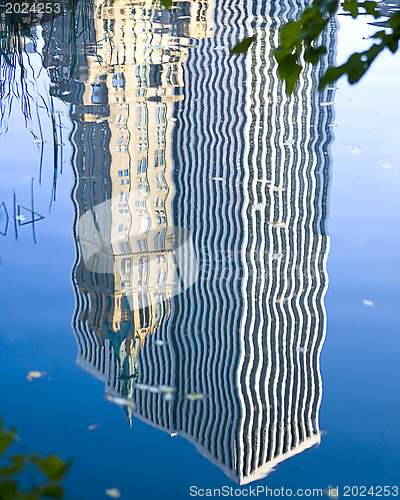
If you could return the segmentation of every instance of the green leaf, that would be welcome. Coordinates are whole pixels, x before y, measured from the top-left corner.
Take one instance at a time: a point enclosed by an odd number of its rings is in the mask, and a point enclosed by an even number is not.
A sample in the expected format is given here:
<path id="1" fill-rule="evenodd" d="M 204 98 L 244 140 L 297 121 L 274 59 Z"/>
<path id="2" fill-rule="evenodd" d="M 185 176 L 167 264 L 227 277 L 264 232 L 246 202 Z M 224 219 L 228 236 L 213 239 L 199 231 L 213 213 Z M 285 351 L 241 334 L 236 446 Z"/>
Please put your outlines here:
<path id="1" fill-rule="evenodd" d="M 241 54 L 247 51 L 256 38 L 255 35 L 254 36 L 246 38 L 239 43 L 230 50 L 230 54 L 232 55 L 237 54 Z"/>
<path id="2" fill-rule="evenodd" d="M 313 64 L 317 64 L 321 56 L 327 53 L 327 50 L 325 46 L 321 46 L 316 48 L 312 47 L 308 47 L 306 48 L 304 56 L 306 61 L 311 63 Z"/>
<path id="3" fill-rule="evenodd" d="M 16 474 L 22 471 L 24 466 L 25 460 L 24 456 L 22 455 L 14 455 L 11 459 L 14 464 L 13 466 L 6 467 L 0 468 L 0 475 L 4 476 L 8 476 Z"/>
<path id="4" fill-rule="evenodd" d="M 18 490 L 17 483 L 13 481 L 7 481 L 0 483 L 0 499 L 3 500 L 11 500 L 19 498 L 18 495 Z"/>
<path id="5" fill-rule="evenodd" d="M 44 497 L 49 498 L 62 498 L 64 494 L 64 491 L 62 487 L 58 485 L 48 485 L 42 488 L 41 489 L 41 493 Z"/>
<path id="6" fill-rule="evenodd" d="M 328 84 L 332 83 L 336 81 L 347 72 L 346 71 L 345 65 L 341 65 L 343 66 L 327 68 L 328 69 L 324 75 L 320 78 L 319 86 L 319 90 L 321 90 Z"/>
<path id="7" fill-rule="evenodd" d="M 33 461 L 42 473 L 46 475 L 49 479 L 55 481 L 61 481 L 67 472 L 71 465 L 71 461 L 64 462 L 60 458 L 55 455 L 50 455 L 46 458 L 42 458 L 35 454 L 32 457 Z"/>
<path id="8" fill-rule="evenodd" d="M 382 17 L 381 16 L 381 15 L 377 9 L 377 5 L 378 6 L 376 2 L 371 0 L 370 0 L 363 1 L 365 2 L 358 4 L 365 9 L 366 13 L 372 15 L 376 18 Z"/>
<path id="9" fill-rule="evenodd" d="M 168 9 L 171 8 L 172 4 L 172 1 L 174 0 L 160 0 L 162 5 L 166 8 Z"/>
<path id="10" fill-rule="evenodd" d="M 292 94 L 299 77 L 301 71 L 303 67 L 297 63 L 297 54 L 290 54 L 279 61 L 278 70 L 280 78 L 284 80 L 286 85 L 286 91 L 288 94 Z"/>
<path id="11" fill-rule="evenodd" d="M 398 49 L 399 39 L 393 38 L 387 43 L 389 50 L 393 53 L 395 53 Z"/>
<path id="12" fill-rule="evenodd" d="M 0 436 L 0 456 L 4 454 L 5 452 L 14 441 L 15 437 L 15 433 L 12 429 L 2 433 Z"/>
<path id="13" fill-rule="evenodd" d="M 24 492 L 19 492 L 18 495 L 17 499 L 20 500 L 41 500 L 42 497 L 41 497 L 40 493 Z"/>
<path id="14" fill-rule="evenodd" d="M 294 21 L 290 21 L 284 25 L 280 31 L 280 44 L 284 47 L 290 47 L 297 43 L 298 39 L 302 32 L 301 28 L 301 24 L 299 21 L 295 22 Z"/>
<path id="15" fill-rule="evenodd" d="M 353 18 L 356 18 L 358 15 L 358 4 L 357 0 L 345 0 L 342 5 L 342 8 L 346 11 L 350 13 Z"/>
<path id="16" fill-rule="evenodd" d="M 389 21 L 390 22 L 390 26 L 392 27 L 394 31 L 399 30 L 400 30 L 400 12 L 395 12 L 397 13 L 392 14 Z"/>

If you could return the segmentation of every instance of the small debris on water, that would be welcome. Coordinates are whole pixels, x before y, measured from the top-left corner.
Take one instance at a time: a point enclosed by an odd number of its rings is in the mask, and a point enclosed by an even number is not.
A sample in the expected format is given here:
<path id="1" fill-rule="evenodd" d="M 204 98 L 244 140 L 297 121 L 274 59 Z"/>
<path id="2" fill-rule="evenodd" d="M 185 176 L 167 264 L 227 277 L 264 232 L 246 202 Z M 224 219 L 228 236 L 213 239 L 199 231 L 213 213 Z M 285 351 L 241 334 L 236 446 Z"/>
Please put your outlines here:
<path id="1" fill-rule="evenodd" d="M 263 203 L 259 203 L 255 205 L 252 207 L 256 210 L 263 210 L 261 209 L 265 208 L 265 205 Z"/>
<path id="2" fill-rule="evenodd" d="M 347 150 L 350 152 L 354 154 L 361 154 L 361 151 L 359 147 L 357 146 L 349 146 L 348 145 Z"/>
<path id="3" fill-rule="evenodd" d="M 171 118 L 167 121 L 176 122 L 177 120 L 177 118 Z"/>
<path id="4" fill-rule="evenodd" d="M 331 124 L 329 124 L 329 127 L 337 127 L 337 124 L 335 123 Z"/>
<path id="5" fill-rule="evenodd" d="M 269 224 L 275 227 L 281 228 L 285 228 L 286 226 L 287 225 L 283 222 L 277 221 L 270 221 Z"/>
<path id="6" fill-rule="evenodd" d="M 105 398 L 112 403 L 116 404 L 117 406 L 124 407 L 128 407 L 134 410 L 135 406 L 135 405 L 134 401 L 120 397 L 115 397 L 108 394 L 107 394 Z"/>
<path id="7" fill-rule="evenodd" d="M 106 489 L 105 492 L 106 495 L 112 498 L 120 498 L 121 496 L 120 490 L 116 488 L 109 488 L 111 489 Z"/>
<path id="8" fill-rule="evenodd" d="M 329 106 L 333 105 L 333 102 L 331 101 L 329 102 L 325 102 L 321 103 L 321 106 Z"/>
<path id="9" fill-rule="evenodd" d="M 87 428 L 88 431 L 92 431 L 100 427 L 100 425 L 98 424 L 91 424 L 93 425 L 89 425 Z"/>
<path id="10" fill-rule="evenodd" d="M 197 393 L 190 393 L 186 395 L 186 397 L 187 399 L 193 401 L 202 400 L 203 398 L 203 394 Z"/>
<path id="11" fill-rule="evenodd" d="M 373 307 L 374 305 L 373 301 L 371 300 L 363 299 L 363 304 L 368 307 Z"/>
<path id="12" fill-rule="evenodd" d="M 33 370 L 29 372 L 26 377 L 26 380 L 31 381 L 34 379 L 36 379 L 43 378 L 45 375 L 46 377 L 46 372 L 42 371 L 39 371 Z"/>
<path id="13" fill-rule="evenodd" d="M 170 436 L 170 437 L 174 438 L 174 437 L 178 436 L 178 434 L 176 431 L 175 433 L 171 433 Z"/>
<path id="14" fill-rule="evenodd" d="M 168 343 L 167 342 L 163 340 L 158 339 L 154 341 L 154 344 L 158 346 L 164 346 Z"/>
<path id="15" fill-rule="evenodd" d="M 175 388 L 171 386 L 163 385 L 159 385 L 158 388 L 159 392 L 164 393 L 171 393 L 175 391 Z"/>
<path id="16" fill-rule="evenodd" d="M 223 177 L 213 177 L 212 180 L 219 181 L 223 181 L 224 180 Z"/>
<path id="17" fill-rule="evenodd" d="M 392 167 L 392 162 L 390 161 L 386 161 L 382 160 L 378 162 L 378 165 L 388 169 Z"/>
<path id="18" fill-rule="evenodd" d="M 164 393 L 164 400 L 170 402 L 168 401 L 172 401 L 173 397 L 174 396 L 170 393 L 166 393 L 165 395 Z"/>

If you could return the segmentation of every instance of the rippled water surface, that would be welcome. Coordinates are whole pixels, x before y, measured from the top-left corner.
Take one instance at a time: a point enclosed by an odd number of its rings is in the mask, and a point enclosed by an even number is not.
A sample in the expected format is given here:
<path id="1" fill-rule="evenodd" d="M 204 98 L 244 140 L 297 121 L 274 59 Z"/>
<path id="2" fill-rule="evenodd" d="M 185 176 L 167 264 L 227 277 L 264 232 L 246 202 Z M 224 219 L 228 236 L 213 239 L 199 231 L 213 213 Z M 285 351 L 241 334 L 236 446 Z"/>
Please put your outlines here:
<path id="1" fill-rule="evenodd" d="M 169 11 L 146 1 L 96 2 L 55 19 L 21 38 L 22 54 L 12 73 L 3 58 L 2 79 L 11 88 L 2 102 L 0 193 L 0 323 L 2 416 L 7 426 L 15 426 L 27 449 L 45 454 L 54 453 L 74 461 L 65 483 L 68 498 L 101 499 L 115 487 L 125 499 L 190 498 L 198 488 L 233 488 L 232 495 L 249 494 L 249 487 L 280 489 L 317 488 L 325 493 L 332 484 L 342 497 L 346 486 L 380 486 L 400 487 L 400 402 L 399 333 L 400 265 L 399 56 L 383 55 L 360 84 L 352 87 L 342 80 L 319 93 L 317 74 L 368 42 L 361 39 L 374 29 L 363 23 L 341 18 L 331 23 L 323 37 L 329 53 L 321 67 L 304 69 L 296 93 L 286 96 L 271 52 L 278 41 L 278 27 L 303 7 L 299 2 L 176 1 Z M 246 56 L 229 57 L 229 48 L 254 28 L 259 39 Z M 31 371 L 40 371 L 40 377 L 29 380 Z"/>

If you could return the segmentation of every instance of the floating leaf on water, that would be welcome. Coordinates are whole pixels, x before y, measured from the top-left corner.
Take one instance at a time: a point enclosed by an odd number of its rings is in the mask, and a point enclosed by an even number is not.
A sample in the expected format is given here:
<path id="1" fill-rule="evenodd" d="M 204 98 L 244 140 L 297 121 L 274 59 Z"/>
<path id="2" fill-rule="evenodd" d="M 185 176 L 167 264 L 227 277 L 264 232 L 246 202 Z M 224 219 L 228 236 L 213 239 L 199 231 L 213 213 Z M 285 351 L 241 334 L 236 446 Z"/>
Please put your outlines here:
<path id="1" fill-rule="evenodd" d="M 164 346 L 168 343 L 167 342 L 163 340 L 158 339 L 154 341 L 154 344 L 158 346 Z"/>
<path id="2" fill-rule="evenodd" d="M 98 424 L 92 424 L 93 425 L 89 425 L 87 428 L 88 431 L 91 431 L 96 429 L 100 427 L 100 425 Z"/>
<path id="3" fill-rule="evenodd" d="M 349 146 L 348 145 L 347 150 L 350 152 L 354 154 L 361 154 L 361 151 L 359 147 L 355 146 Z"/>
<path id="4" fill-rule="evenodd" d="M 392 167 L 392 162 L 390 161 L 386 161 L 382 160 L 378 162 L 378 166 L 379 165 L 385 168 L 389 168 L 388 169 Z"/>
<path id="5" fill-rule="evenodd" d="M 166 393 L 170 393 L 175 392 L 175 388 L 171 386 L 163 385 L 159 385 L 158 388 L 159 392 Z"/>
<path id="6" fill-rule="evenodd" d="M 34 379 L 38 379 L 44 377 L 46 374 L 46 372 L 42 371 L 31 370 L 27 375 L 26 378 L 28 381 L 32 381 Z"/>
<path id="7" fill-rule="evenodd" d="M 363 299 L 363 303 L 365 306 L 372 307 L 374 306 L 374 304 L 372 300 Z"/>
<path id="8" fill-rule="evenodd" d="M 326 107 L 324 106 L 329 106 L 333 105 L 333 102 L 329 101 L 331 102 L 324 102 L 319 105 Z"/>
<path id="9" fill-rule="evenodd" d="M 263 203 L 259 203 L 255 205 L 252 207 L 256 210 L 263 210 L 261 209 L 265 208 L 266 204 L 265 206 Z"/>
<path id="10" fill-rule="evenodd" d="M 108 394 L 105 396 L 106 400 L 107 400 L 116 405 L 122 407 L 128 407 L 132 409 L 136 408 L 135 407 L 135 403 L 132 400 L 120 397 L 115 397 Z"/>
<path id="11" fill-rule="evenodd" d="M 171 433 L 170 436 L 170 437 L 174 438 L 174 437 L 178 436 L 178 434 L 176 431 L 175 433 Z"/>
<path id="12" fill-rule="evenodd" d="M 150 386 L 145 384 L 136 383 L 135 385 L 135 389 L 142 390 L 148 390 Z"/>
<path id="13" fill-rule="evenodd" d="M 203 394 L 197 393 L 190 393 L 186 395 L 186 398 L 192 401 L 201 400 L 204 398 Z"/>
<path id="14" fill-rule="evenodd" d="M 283 228 L 287 227 L 285 223 L 284 222 L 276 221 L 270 221 L 269 224 L 275 227 L 278 227 Z"/>
<path id="15" fill-rule="evenodd" d="M 105 492 L 106 495 L 112 498 L 120 498 L 121 496 L 120 490 L 116 488 L 109 488 L 111 489 L 106 489 Z"/>
<path id="16" fill-rule="evenodd" d="M 157 386 L 152 386 L 145 384 L 136 383 L 134 387 L 135 389 L 148 391 L 152 393 L 157 393 L 161 392 L 160 388 Z"/>
<path id="17" fill-rule="evenodd" d="M 279 192 L 277 191 L 283 191 L 283 187 L 279 186 L 275 186 L 271 185 L 272 186 L 269 186 L 271 190 Z"/>
<path id="18" fill-rule="evenodd" d="M 337 127 L 337 124 L 333 123 L 335 124 L 330 124 L 327 126 L 332 127 Z"/>

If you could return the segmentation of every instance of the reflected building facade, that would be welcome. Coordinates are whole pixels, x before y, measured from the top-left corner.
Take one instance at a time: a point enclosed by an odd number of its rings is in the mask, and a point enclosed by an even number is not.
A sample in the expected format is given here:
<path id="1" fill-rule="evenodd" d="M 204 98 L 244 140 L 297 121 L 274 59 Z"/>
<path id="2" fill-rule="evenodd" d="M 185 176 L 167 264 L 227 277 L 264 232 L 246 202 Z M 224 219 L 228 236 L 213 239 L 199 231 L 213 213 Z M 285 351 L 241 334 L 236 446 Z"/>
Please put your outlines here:
<path id="1" fill-rule="evenodd" d="M 326 330 L 324 299 L 328 283 L 326 264 L 330 241 L 326 230 L 333 117 L 333 89 L 318 93 L 318 76 L 334 58 L 335 24 L 330 24 L 323 38 L 330 57 L 316 68 L 305 68 L 295 95 L 288 97 L 278 77 L 272 50 L 278 44 L 279 26 L 304 6 L 292 0 L 240 2 L 218 0 L 213 5 L 209 2 L 177 2 L 171 11 L 157 10 L 151 2 L 125 2 L 97 5 L 92 28 L 98 41 L 95 54 L 83 50 L 79 91 L 64 88 L 68 77 L 57 82 L 57 92 L 70 92 L 79 98 L 71 102 L 76 180 L 73 195 L 76 211 L 77 258 L 72 275 L 77 299 L 73 325 L 79 348 L 78 363 L 106 383 L 106 392 L 133 400 L 135 416 L 168 433 L 179 433 L 235 481 L 243 485 L 266 476 L 278 463 L 320 442 L 319 417 L 322 389 L 319 361 Z M 187 227 L 193 239 L 200 268 L 198 279 L 191 288 L 172 298 L 170 287 L 176 271 L 174 253 L 166 238 L 171 226 Z M 87 268 L 81 239 L 96 241 L 100 232 L 113 250 L 106 268 Z M 226 49 L 252 29 L 258 29 L 260 38 L 246 57 L 230 58 Z M 102 226 L 79 227 L 79 218 L 99 206 L 109 207 L 109 199 L 114 207 L 102 216 Z M 143 238 L 131 238 L 132 224 L 139 224 Z M 129 192 L 139 193 L 134 204 L 129 202 Z"/>
<path id="2" fill-rule="evenodd" d="M 77 301 L 74 328 L 81 351 L 77 362 L 109 384 L 110 390 L 130 394 L 136 377 L 138 352 L 144 347 L 146 337 L 169 315 L 171 290 L 175 277 L 174 235 L 171 231 L 173 197 L 171 139 L 173 105 L 183 99 L 183 65 L 190 40 L 211 35 L 211 11 L 205 1 L 177 2 L 169 12 L 150 1 L 123 1 L 83 3 L 88 15 L 78 21 L 69 13 L 69 23 L 60 18 L 47 30 L 47 63 L 54 85 L 53 94 L 71 102 L 71 118 L 75 127 L 72 137 L 75 153 L 73 161 L 76 179 L 72 197 L 76 207 L 75 236 L 77 243 L 77 259 L 73 275 Z M 100 259 L 91 271 L 87 270 L 85 252 L 98 242 L 99 238 L 109 246 L 110 259 Z M 79 226 L 79 218 L 89 211 L 95 217 Z M 83 35 L 74 40 L 73 35 L 81 29 Z M 120 382 L 121 371 L 128 382 Z"/>

